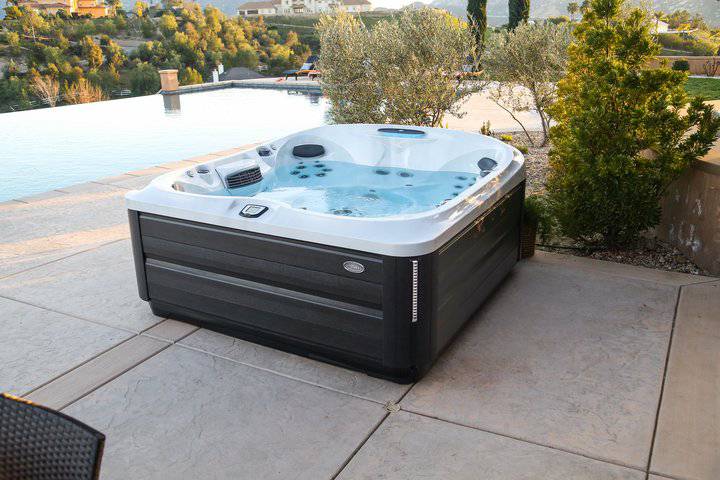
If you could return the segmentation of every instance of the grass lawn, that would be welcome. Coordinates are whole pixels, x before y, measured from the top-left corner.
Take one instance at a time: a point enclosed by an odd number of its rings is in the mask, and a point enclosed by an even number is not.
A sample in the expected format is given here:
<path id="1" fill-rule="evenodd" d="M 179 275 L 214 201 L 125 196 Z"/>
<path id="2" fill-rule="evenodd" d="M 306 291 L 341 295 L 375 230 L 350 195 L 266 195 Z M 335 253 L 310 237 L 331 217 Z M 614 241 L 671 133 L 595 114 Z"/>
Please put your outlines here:
<path id="1" fill-rule="evenodd" d="M 689 78 L 686 84 L 686 90 L 690 95 L 701 96 L 708 100 L 716 100 L 720 99 L 720 78 Z"/>

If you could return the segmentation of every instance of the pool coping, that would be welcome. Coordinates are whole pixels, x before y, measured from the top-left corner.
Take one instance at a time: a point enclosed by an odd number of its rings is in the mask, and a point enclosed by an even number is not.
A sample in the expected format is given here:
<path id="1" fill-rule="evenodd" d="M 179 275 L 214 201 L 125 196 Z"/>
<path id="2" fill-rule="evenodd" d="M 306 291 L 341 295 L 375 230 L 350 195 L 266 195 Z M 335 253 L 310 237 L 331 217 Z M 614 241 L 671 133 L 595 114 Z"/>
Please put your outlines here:
<path id="1" fill-rule="evenodd" d="M 140 169 L 123 172 L 116 175 L 97 178 L 42 192 L 21 197 L 0 201 L 0 205 L 13 202 L 30 204 L 37 201 L 59 196 L 71 194 L 84 185 L 93 184 L 97 184 L 126 189 L 129 191 L 133 188 L 127 188 L 117 184 L 118 181 L 126 180 L 148 176 L 156 177 L 162 174 L 181 169 L 191 167 L 199 163 L 205 162 L 232 155 L 255 147 L 263 142 L 254 142 L 235 147 L 217 151 L 180 160 L 172 161 L 150 166 Z"/>
<path id="2" fill-rule="evenodd" d="M 159 93 L 165 95 L 172 95 L 217 90 L 231 88 L 253 88 L 295 91 L 322 94 L 322 89 L 320 84 L 316 82 L 312 84 L 305 81 L 300 81 L 296 80 L 291 82 L 287 80 L 269 78 L 269 81 L 247 80 L 229 80 L 209 83 L 181 86 L 176 90 L 160 90 Z"/>

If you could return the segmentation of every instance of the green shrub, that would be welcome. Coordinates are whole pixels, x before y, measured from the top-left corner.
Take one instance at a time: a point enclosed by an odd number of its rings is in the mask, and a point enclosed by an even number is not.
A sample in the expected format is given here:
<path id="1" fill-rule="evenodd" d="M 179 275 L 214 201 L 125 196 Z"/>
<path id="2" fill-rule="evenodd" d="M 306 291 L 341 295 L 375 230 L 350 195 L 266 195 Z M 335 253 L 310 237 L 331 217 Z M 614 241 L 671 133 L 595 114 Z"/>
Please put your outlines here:
<path id="1" fill-rule="evenodd" d="M 130 83 L 130 87 L 134 95 L 145 95 L 157 93 L 160 88 L 160 79 L 157 71 L 151 64 L 140 62 L 135 69 L 131 70 L 129 75 Z"/>
<path id="2" fill-rule="evenodd" d="M 717 47 L 717 40 L 707 36 L 704 32 L 696 32 L 691 34 L 662 34 L 658 35 L 658 42 L 664 47 L 668 49 L 685 51 L 692 55 L 712 55 Z"/>
<path id="3" fill-rule="evenodd" d="M 506 143 L 508 143 L 512 142 L 513 138 L 512 135 L 508 134 L 503 134 L 501 135 L 500 136 L 500 140 Z"/>
<path id="4" fill-rule="evenodd" d="M 527 225 L 537 227 L 537 233 L 543 242 L 546 242 L 549 237 L 553 234 L 555 227 L 554 219 L 550 210 L 546 197 L 539 195 L 530 195 L 525 198 L 523 214 L 523 222 Z"/>
<path id="5" fill-rule="evenodd" d="M 675 60 L 672 65 L 672 69 L 676 71 L 682 71 L 686 72 L 690 70 L 690 66 L 688 61 L 683 59 L 679 59 L 681 60 Z"/>
<path id="6" fill-rule="evenodd" d="M 196 70 L 190 67 L 184 67 L 180 73 L 179 79 L 180 85 L 190 85 L 203 83 L 203 79 L 201 74 Z"/>
<path id="7" fill-rule="evenodd" d="M 550 172 L 547 183 L 550 204 L 564 235 L 588 243 L 599 243 L 613 248 L 633 244 L 641 232 L 657 224 L 660 217 L 660 201 L 668 185 L 694 160 L 708 152 L 720 128 L 720 120 L 713 117 L 712 108 L 698 99 L 690 101 L 684 89 L 687 74 L 667 69 L 647 70 L 646 65 L 659 49 L 649 31 L 650 23 L 641 9 L 624 10 L 622 0 L 592 0 L 588 10 L 574 31 L 575 39 L 569 50 L 568 75 L 558 84 L 558 101 L 551 109 L 557 124 L 551 130 L 553 147 L 550 153 Z"/>
<path id="8" fill-rule="evenodd" d="M 486 121 L 482 123 L 480 131 L 480 134 L 488 136 L 492 135 L 491 125 L 490 121 Z"/>
<path id="9" fill-rule="evenodd" d="M 523 145 L 512 145 L 523 154 L 525 154 L 529 153 L 529 150 L 527 146 Z"/>

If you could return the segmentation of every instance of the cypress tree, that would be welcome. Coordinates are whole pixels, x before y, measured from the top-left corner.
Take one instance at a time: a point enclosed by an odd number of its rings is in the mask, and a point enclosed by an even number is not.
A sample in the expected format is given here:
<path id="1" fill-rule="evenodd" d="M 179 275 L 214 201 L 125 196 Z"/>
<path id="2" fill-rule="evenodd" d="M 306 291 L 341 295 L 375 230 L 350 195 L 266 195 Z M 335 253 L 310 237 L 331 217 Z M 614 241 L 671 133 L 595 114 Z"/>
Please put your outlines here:
<path id="1" fill-rule="evenodd" d="M 530 6 L 530 0 L 509 0 L 508 6 L 509 10 L 509 22 L 508 27 L 511 31 L 522 22 L 527 22 L 529 18 Z"/>
<path id="2" fill-rule="evenodd" d="M 478 54 L 482 51 L 484 43 L 484 36 L 487 26 L 487 14 L 486 10 L 487 4 L 487 0 L 468 0 L 467 9 L 467 16 L 469 21 L 473 27 L 474 33 L 476 40 Z"/>

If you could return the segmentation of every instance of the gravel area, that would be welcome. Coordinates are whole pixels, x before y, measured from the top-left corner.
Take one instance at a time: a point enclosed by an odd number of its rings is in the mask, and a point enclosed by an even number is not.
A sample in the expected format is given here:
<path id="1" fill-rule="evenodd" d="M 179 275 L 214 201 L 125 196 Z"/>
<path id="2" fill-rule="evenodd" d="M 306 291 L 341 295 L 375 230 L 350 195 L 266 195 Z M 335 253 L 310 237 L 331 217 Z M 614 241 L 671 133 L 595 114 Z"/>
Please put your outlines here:
<path id="1" fill-rule="evenodd" d="M 494 134 L 498 139 L 503 135 L 511 135 L 513 139 L 511 143 L 517 147 L 522 146 L 528 148 L 528 153 L 525 154 L 526 176 L 527 177 L 526 190 L 526 194 L 534 194 L 543 193 L 545 190 L 544 182 L 549 170 L 548 161 L 548 155 L 550 148 L 549 144 L 543 147 L 536 147 L 532 145 L 523 131 L 498 134 Z M 534 144 L 539 145 L 542 141 L 542 133 L 538 132 L 529 132 Z"/>
<path id="2" fill-rule="evenodd" d="M 570 239 L 559 237 L 549 239 L 548 244 L 538 245 L 539 249 L 609 261 L 689 274 L 704 275 L 710 274 L 696 265 L 675 248 L 650 236 L 642 241 L 645 244 L 634 249 L 618 250 L 596 249 L 586 248 Z M 527 182 L 526 190 L 528 194 L 542 194 L 545 190 L 544 184 L 549 170 L 548 157 L 550 146 L 538 147 L 532 146 L 524 132 L 520 131 L 494 134 L 498 139 L 502 135 L 511 135 L 513 145 L 517 146 L 521 145 L 528 148 L 529 153 L 525 154 Z M 542 134 L 537 132 L 529 132 L 534 144 L 539 145 L 542 139 Z"/>

